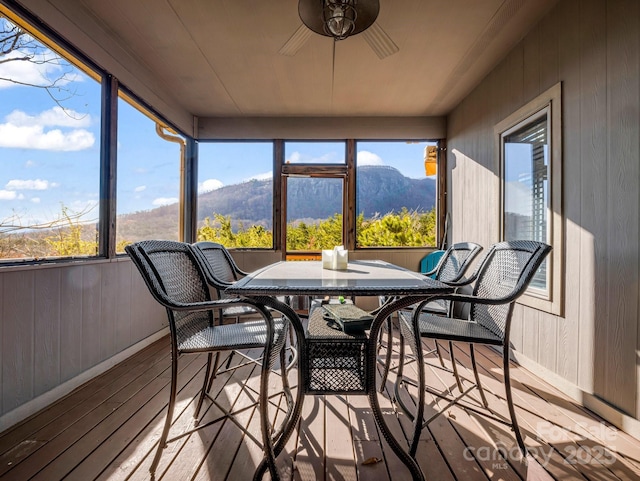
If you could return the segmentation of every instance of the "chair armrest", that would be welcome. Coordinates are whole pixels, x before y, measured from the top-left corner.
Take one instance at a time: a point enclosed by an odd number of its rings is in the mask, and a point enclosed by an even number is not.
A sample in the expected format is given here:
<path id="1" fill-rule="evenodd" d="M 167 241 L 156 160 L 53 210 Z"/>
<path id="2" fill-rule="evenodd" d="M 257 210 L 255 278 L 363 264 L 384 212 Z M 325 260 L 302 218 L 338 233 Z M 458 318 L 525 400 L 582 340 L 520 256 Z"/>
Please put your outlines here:
<path id="1" fill-rule="evenodd" d="M 249 272 L 244 271 L 236 266 L 238 265 L 235 265 L 234 268 L 235 272 L 241 276 L 242 277 L 248 276 Z"/>
<path id="2" fill-rule="evenodd" d="M 231 307 L 245 305 L 249 306 L 259 311 L 263 311 L 264 307 L 250 299 L 242 298 L 237 298 L 233 299 L 229 299 L 213 300 L 205 302 L 187 303 L 181 303 L 166 299 L 158 300 L 166 307 L 178 311 L 203 311 L 228 308 Z"/>
<path id="3" fill-rule="evenodd" d="M 488 298 L 476 296 L 468 294 L 461 294 L 453 293 L 451 294 L 446 294 L 436 295 L 420 303 L 421 309 L 427 304 L 436 300 L 441 299 L 455 302 L 470 303 L 490 305 L 496 305 L 507 304 L 515 300 L 518 296 L 512 296 L 496 298 Z"/>
<path id="4" fill-rule="evenodd" d="M 431 270 L 427 272 L 421 273 L 423 276 L 428 277 L 432 276 L 432 275 L 436 274 L 437 270 L 438 270 L 439 264 Z"/>

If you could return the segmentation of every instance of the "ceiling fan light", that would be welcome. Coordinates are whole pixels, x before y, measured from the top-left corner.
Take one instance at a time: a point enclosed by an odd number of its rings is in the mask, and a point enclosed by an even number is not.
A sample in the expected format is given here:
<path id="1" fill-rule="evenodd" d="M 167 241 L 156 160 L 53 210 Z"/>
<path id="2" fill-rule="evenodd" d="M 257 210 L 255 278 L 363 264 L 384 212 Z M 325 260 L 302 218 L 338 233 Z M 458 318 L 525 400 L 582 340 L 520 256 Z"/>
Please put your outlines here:
<path id="1" fill-rule="evenodd" d="M 354 7 L 355 0 L 325 0 L 323 11 L 323 19 L 325 27 L 325 31 L 336 40 L 341 40 L 346 38 L 354 31 L 357 13 Z"/>
<path id="2" fill-rule="evenodd" d="M 379 13 L 379 0 L 299 0 L 298 7 L 299 16 L 305 26 L 314 32 L 324 36 L 331 37 L 338 41 L 362 32 L 371 26 L 375 21 Z"/>

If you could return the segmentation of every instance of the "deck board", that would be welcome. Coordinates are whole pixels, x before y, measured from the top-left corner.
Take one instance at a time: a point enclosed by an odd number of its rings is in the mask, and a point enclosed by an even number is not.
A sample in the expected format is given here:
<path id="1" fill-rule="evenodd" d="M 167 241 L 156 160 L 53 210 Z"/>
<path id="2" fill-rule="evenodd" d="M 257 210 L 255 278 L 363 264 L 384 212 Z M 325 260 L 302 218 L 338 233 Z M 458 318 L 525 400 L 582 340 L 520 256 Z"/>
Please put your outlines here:
<path id="1" fill-rule="evenodd" d="M 148 471 L 166 415 L 170 365 L 169 344 L 166 338 L 151 345 L 24 422 L 0 434 L 0 480 L 69 480 L 134 481 L 150 479 Z M 422 433 L 416 457 L 427 479 L 439 481 L 503 479 L 509 481 L 587 480 L 623 480 L 640 478 L 640 442 L 607 423 L 521 367 L 512 366 L 514 396 L 526 443 L 532 453 L 528 465 L 509 459 L 492 457 L 501 445 L 511 450 L 517 445 L 509 428 L 456 406 L 434 419 Z M 316 395 L 306 397 L 301 419 L 277 462 L 284 481 L 403 481 L 411 479 L 407 470 L 391 450 L 375 424 L 366 396 Z M 250 479 L 261 458 L 261 448 L 227 419 L 169 444 L 163 453 L 155 480 L 226 480 Z M 218 376 L 210 394 L 225 407 L 246 408 L 236 419 L 260 439 L 258 411 L 250 404 L 257 400 L 259 368 L 252 364 Z M 193 415 L 206 361 L 206 355 L 181 357 L 177 403 L 171 435 L 194 426 Z M 500 366 L 502 357 L 491 349 L 479 348 L 476 353 L 482 380 L 488 391 L 489 404 L 498 412 L 506 415 Z M 388 427 L 398 439 L 409 439 L 412 422 L 391 403 L 395 373 L 393 369 L 379 399 Z M 430 385 L 437 390 L 457 392 L 451 373 L 429 365 L 426 374 Z M 464 377 L 472 376 L 467 348 L 462 344 L 453 350 Z M 439 398 L 427 393 L 425 414 L 436 413 L 445 404 Z M 205 402 L 202 423 L 220 415 L 218 408 Z M 274 398 L 269 415 L 277 421 L 282 415 L 276 406 L 284 400 Z M 415 388 L 400 391 L 407 403 L 414 403 Z M 407 365 L 406 376 L 415 376 L 416 363 Z M 392 362 L 397 365 L 397 337 Z M 434 353 L 427 355 L 430 363 L 437 363 Z M 373 457 L 381 461 L 371 464 L 362 464 Z M 278 385 L 278 376 L 271 376 L 271 384 Z M 443 346 L 446 360 L 449 346 Z M 237 355 L 232 362 L 241 362 Z"/>

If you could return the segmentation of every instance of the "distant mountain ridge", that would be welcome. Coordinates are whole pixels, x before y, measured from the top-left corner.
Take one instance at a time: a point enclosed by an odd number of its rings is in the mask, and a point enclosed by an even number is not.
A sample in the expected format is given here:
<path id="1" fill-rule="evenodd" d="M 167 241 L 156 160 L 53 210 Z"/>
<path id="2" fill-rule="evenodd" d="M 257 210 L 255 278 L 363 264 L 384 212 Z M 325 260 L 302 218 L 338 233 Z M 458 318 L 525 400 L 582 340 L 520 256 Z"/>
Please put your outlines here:
<path id="1" fill-rule="evenodd" d="M 397 169 L 387 166 L 361 166 L 357 170 L 358 212 L 364 211 L 365 217 L 392 212 L 398 212 L 404 207 L 422 210 L 430 210 L 435 206 L 436 190 L 435 179 L 412 179 L 404 176 Z M 253 180 L 241 184 L 231 185 L 200 195 L 198 199 L 198 221 L 202 222 L 206 216 L 211 217 L 214 212 L 239 220 L 270 226 L 272 214 L 272 180 Z M 302 178 L 290 177 L 287 184 L 288 202 L 288 219 L 303 219 L 316 220 L 325 219 L 342 210 L 342 181 L 329 182 L 321 178 Z"/>
<path id="2" fill-rule="evenodd" d="M 364 211 L 365 217 L 371 217 L 377 214 L 383 215 L 392 212 L 398 212 L 404 207 L 412 210 L 429 211 L 435 206 L 436 192 L 436 182 L 433 178 L 413 179 L 404 176 L 397 169 L 387 166 L 362 166 L 357 169 L 358 212 Z M 245 225 L 258 224 L 270 228 L 272 223 L 272 180 L 253 180 L 220 188 L 198 196 L 198 225 L 215 213 L 231 217 L 235 223 L 241 222 Z M 342 210 L 342 181 L 328 182 L 321 178 L 300 178 L 290 177 L 287 184 L 288 196 L 288 220 L 302 219 L 309 221 L 325 219 Z M 118 217 L 119 229 L 122 236 L 129 240 L 138 240 L 140 233 L 149 238 L 154 236 L 149 230 L 167 233 L 177 229 L 178 205 L 174 204 Z"/>

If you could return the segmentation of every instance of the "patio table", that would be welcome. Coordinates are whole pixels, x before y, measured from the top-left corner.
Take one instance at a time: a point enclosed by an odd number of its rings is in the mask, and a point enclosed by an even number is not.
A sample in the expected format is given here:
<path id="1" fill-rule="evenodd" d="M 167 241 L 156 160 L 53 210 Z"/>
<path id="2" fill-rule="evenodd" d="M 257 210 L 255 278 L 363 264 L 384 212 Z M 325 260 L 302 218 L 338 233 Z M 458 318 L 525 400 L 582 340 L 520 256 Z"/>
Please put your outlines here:
<path id="1" fill-rule="evenodd" d="M 367 395 L 376 424 L 392 449 L 410 471 L 414 480 L 423 481 L 424 477 L 416 462 L 395 438 L 384 420 L 376 388 L 377 341 L 384 321 L 397 310 L 403 309 L 440 294 L 452 293 L 452 288 L 436 280 L 383 261 L 350 261 L 346 270 L 323 270 L 321 261 L 282 261 L 255 271 L 226 289 L 227 294 L 249 297 L 266 306 L 282 313 L 290 319 L 295 333 L 299 356 L 298 385 L 294 413 L 279 439 L 275 441 L 273 452 L 278 455 L 293 432 L 301 413 L 305 394 L 305 372 L 311 363 L 307 354 L 323 350 L 308 349 L 315 340 L 305 336 L 304 327 L 297 313 L 288 305 L 278 300 L 275 296 L 310 296 L 314 297 L 337 296 L 387 296 L 393 300 L 377 309 L 368 336 L 346 336 L 341 340 L 345 346 L 353 346 L 352 342 L 364 344 L 364 380 L 362 389 L 349 390 L 350 395 Z M 258 467 L 253 480 L 261 479 L 268 465 L 266 458 Z"/>

